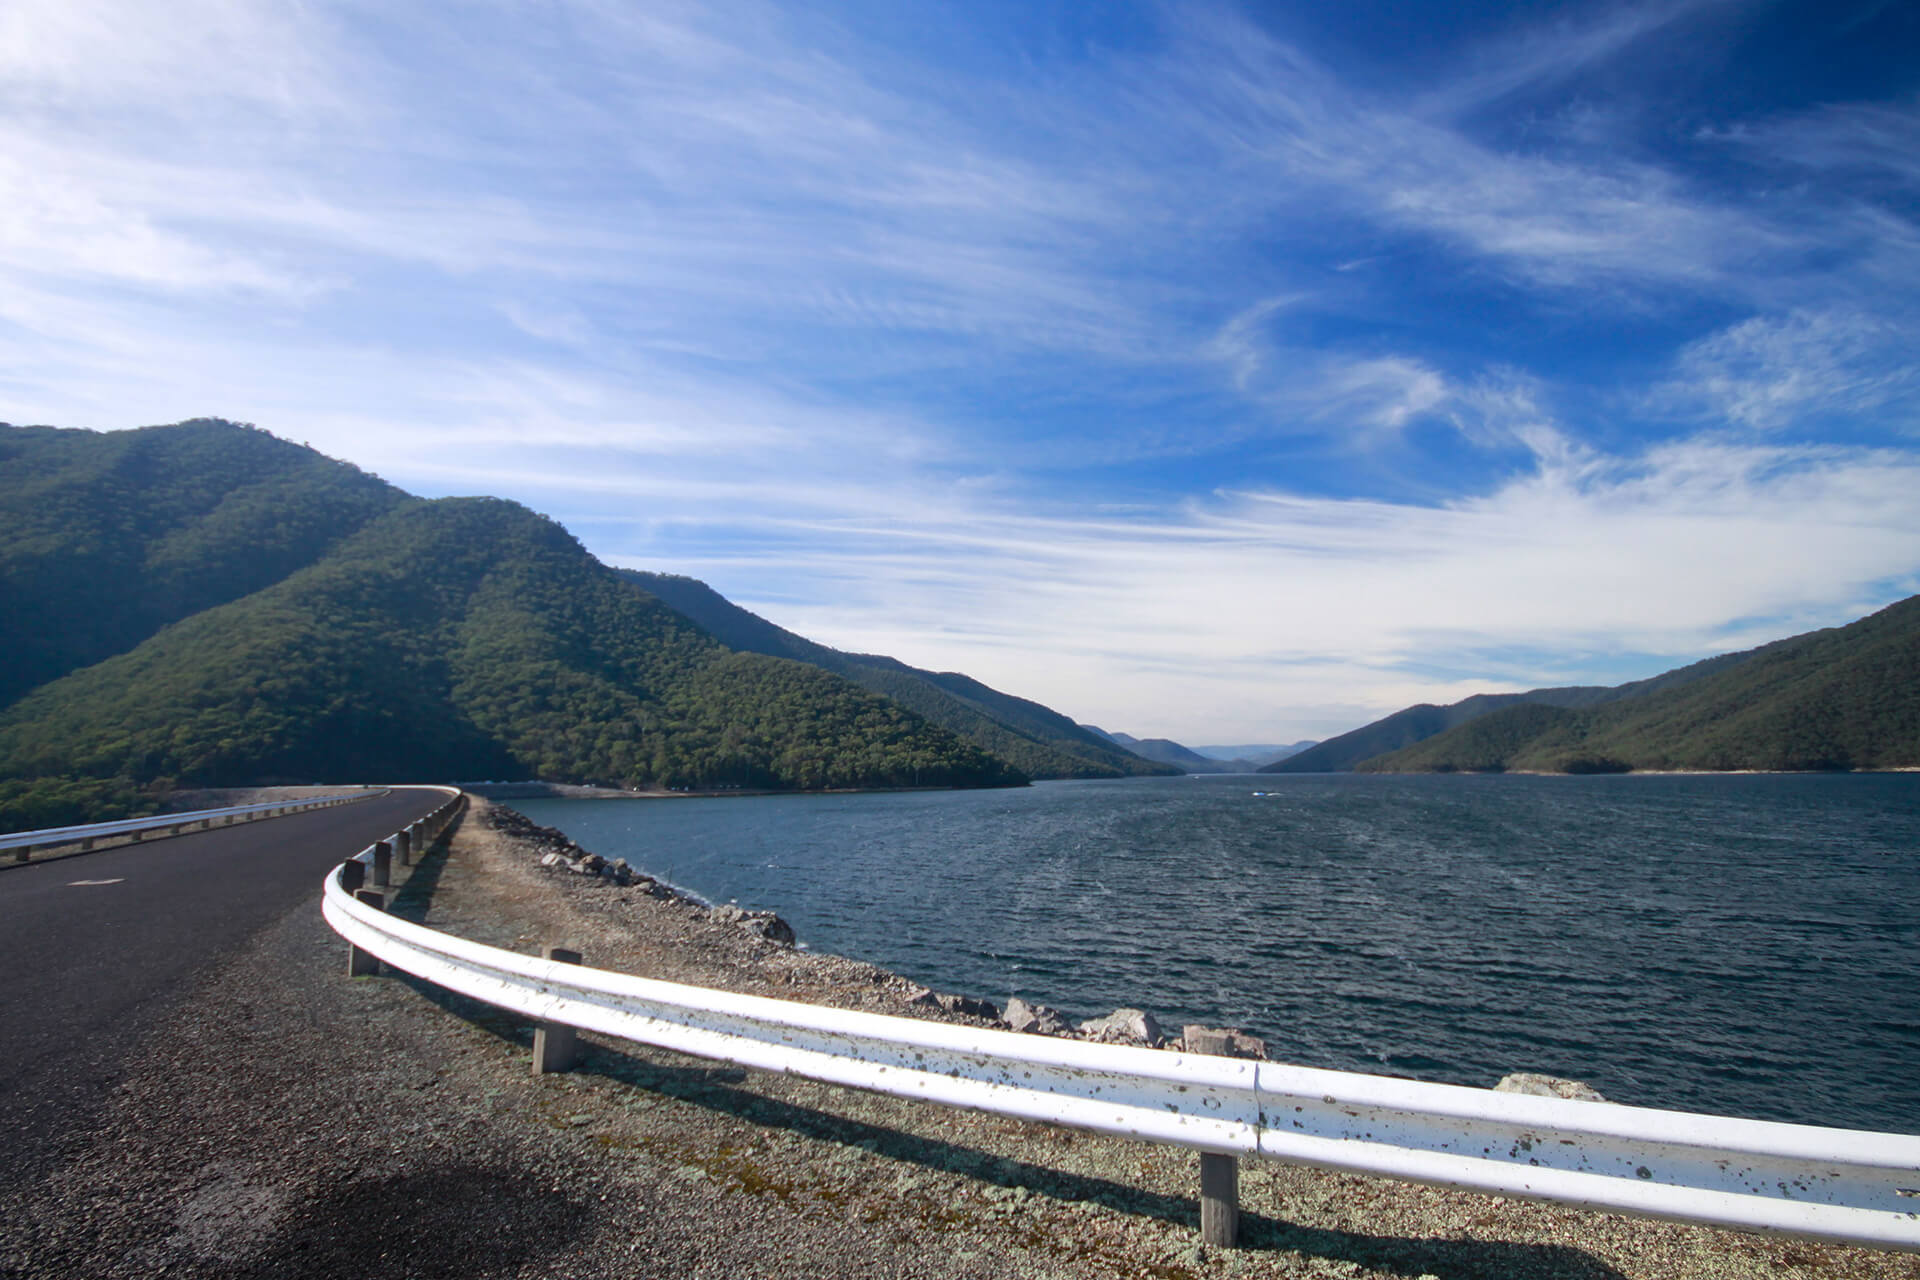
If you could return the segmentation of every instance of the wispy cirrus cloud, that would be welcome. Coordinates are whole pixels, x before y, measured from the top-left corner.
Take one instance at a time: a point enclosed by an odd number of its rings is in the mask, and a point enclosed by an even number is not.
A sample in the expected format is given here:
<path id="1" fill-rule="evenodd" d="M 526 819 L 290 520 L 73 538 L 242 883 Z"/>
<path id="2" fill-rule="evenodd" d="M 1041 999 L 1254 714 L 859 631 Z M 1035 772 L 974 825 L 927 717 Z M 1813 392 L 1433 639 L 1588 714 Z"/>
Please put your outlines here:
<path id="1" fill-rule="evenodd" d="M 1655 389 L 1656 398 L 1678 409 L 1764 431 L 1780 430 L 1808 418 L 1870 420 L 1882 428 L 1911 431 L 1920 427 L 1920 372 L 1911 359 L 1916 331 L 1890 317 L 1856 311 L 1830 310 L 1755 317 L 1686 345 L 1675 360 L 1675 378 Z"/>

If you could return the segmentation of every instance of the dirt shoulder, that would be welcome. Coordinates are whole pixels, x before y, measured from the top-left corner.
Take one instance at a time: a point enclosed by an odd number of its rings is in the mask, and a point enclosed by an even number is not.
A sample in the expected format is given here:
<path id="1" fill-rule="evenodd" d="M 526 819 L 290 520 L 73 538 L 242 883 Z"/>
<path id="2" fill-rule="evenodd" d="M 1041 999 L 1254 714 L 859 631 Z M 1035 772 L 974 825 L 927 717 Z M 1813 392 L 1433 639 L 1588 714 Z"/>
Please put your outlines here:
<path id="1" fill-rule="evenodd" d="M 529 1075 L 530 1026 L 402 977 L 345 978 L 343 946 L 320 921 L 316 902 L 264 933 L 247 954 L 207 974 L 191 1021 L 168 1028 L 143 1047 L 78 1152 L 43 1187 L 0 1189 L 0 1276 L 615 1277 L 619 1276 L 1182 1277 L 1610 1278 L 1788 1276 L 1920 1278 L 1920 1259 L 1668 1225 L 1252 1161 L 1242 1163 L 1243 1248 L 1216 1253 L 1196 1246 L 1197 1158 L 1188 1152 L 919 1104 L 590 1037 L 582 1068 L 562 1076 Z M 480 802 L 445 848 L 416 866 L 392 907 L 433 927 L 522 952 L 571 944 L 598 966 L 764 994 L 935 1017 L 912 985 L 861 962 L 796 952 L 683 900 L 540 868 L 540 842 L 491 825 Z"/>

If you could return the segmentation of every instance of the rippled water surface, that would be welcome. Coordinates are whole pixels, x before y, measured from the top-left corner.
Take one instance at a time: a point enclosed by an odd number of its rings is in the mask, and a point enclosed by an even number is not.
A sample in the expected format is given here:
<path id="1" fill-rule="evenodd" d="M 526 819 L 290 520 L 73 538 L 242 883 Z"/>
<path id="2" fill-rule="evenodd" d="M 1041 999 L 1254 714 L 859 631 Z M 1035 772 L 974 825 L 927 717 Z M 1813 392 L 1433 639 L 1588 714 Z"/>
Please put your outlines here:
<path id="1" fill-rule="evenodd" d="M 1514 1069 L 1578 1076 L 1620 1102 L 1920 1133 L 1920 775 L 1557 778 L 1265 776 L 1047 783 L 1026 790 L 719 799 L 517 801 L 514 806 L 607 857 L 618 856 L 709 899 L 777 910 L 812 948 L 868 959 L 942 990 L 1043 1002 L 1084 1018 L 1127 1004 L 1146 1008 L 1175 1030 L 1185 1020 L 1244 1026 L 1268 1038 L 1274 1057 L 1302 1064 L 1483 1085 Z"/>

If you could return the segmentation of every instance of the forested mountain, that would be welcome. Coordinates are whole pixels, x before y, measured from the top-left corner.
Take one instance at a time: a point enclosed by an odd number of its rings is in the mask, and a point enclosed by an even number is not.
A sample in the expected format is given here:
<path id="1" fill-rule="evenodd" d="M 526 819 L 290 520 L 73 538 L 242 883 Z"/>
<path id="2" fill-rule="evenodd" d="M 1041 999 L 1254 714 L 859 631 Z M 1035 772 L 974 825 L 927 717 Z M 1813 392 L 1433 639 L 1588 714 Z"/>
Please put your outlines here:
<path id="1" fill-rule="evenodd" d="M 1362 762 L 1360 771 L 1497 771 L 1616 772 L 1630 769 L 1771 770 L 1878 769 L 1920 766 L 1920 597 L 1913 597 L 1844 627 L 1821 630 L 1683 669 L 1688 679 L 1643 681 L 1632 695 L 1577 707 L 1524 703 L 1512 705 L 1415 745 Z"/>
<path id="2" fill-rule="evenodd" d="M 962 674 L 930 672 L 884 656 L 846 653 L 800 637 L 732 603 L 700 581 L 683 576 L 622 569 L 624 575 L 734 649 L 792 659 L 823 668 L 893 700 L 1036 778 L 1085 778 L 1174 773 L 1177 769 L 1145 759 L 1040 704 L 999 692 Z"/>
<path id="3" fill-rule="evenodd" d="M 1418 704 L 1259 769 L 1271 773 L 1348 771 L 1364 761 L 1408 747 L 1518 704 L 1537 704 L 1565 708 L 1593 707 L 1693 682 L 1750 656 L 1747 652 L 1717 656 L 1646 679 L 1617 686 L 1577 686 L 1538 689 L 1523 693 L 1474 695 L 1450 705 Z"/>
<path id="4" fill-rule="evenodd" d="M 344 538 L 407 499 L 403 492 L 354 468 L 254 429 L 208 419 L 106 434 L 41 427 L 0 429 L 0 630 L 0 707 L 44 682 L 130 649 L 170 623 L 259 590 L 314 562 Z"/>
<path id="5" fill-rule="evenodd" d="M 0 828 L 87 820 L 165 784 L 527 777 L 643 786 L 800 788 L 1019 784 L 1021 772 L 897 704 L 810 665 L 733 650 L 590 556 L 563 528 L 512 503 L 491 499 L 418 500 L 342 464 L 244 427 L 210 421 L 113 434 L 13 428 L 0 429 L 0 458 L 9 506 L 4 606 L 11 640 L 55 629 L 66 611 L 96 609 L 106 621 L 76 638 L 46 637 L 7 673 L 28 690 L 0 714 Z"/>

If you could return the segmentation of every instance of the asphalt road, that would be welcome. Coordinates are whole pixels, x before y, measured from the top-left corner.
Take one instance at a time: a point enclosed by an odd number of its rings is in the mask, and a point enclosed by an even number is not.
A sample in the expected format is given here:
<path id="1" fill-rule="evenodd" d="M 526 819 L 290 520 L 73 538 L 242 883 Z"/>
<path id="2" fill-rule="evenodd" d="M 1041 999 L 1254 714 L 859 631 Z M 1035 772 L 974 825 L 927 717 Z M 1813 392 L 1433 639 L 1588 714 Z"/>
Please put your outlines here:
<path id="1" fill-rule="evenodd" d="M 11 1178 L 37 1178 L 58 1161 L 120 1078 L 126 1056 L 159 1020 L 175 1013 L 193 978 L 291 911 L 317 900 L 328 869 L 437 807 L 443 793 L 409 788 L 346 805 L 0 870 L 0 1109 L 0 1134 L 6 1135 Z"/>

